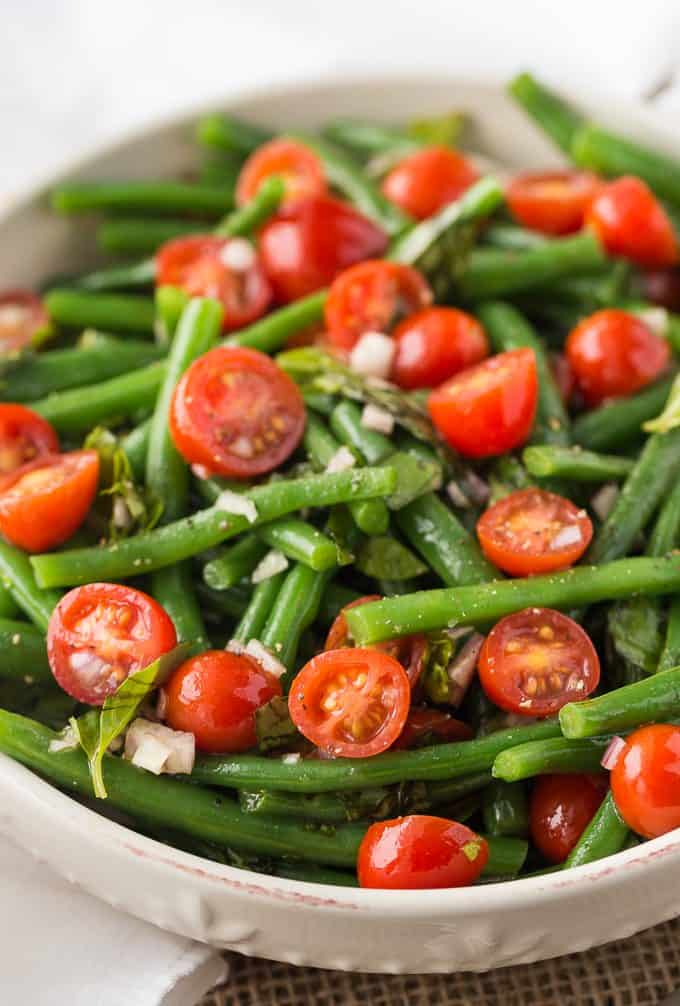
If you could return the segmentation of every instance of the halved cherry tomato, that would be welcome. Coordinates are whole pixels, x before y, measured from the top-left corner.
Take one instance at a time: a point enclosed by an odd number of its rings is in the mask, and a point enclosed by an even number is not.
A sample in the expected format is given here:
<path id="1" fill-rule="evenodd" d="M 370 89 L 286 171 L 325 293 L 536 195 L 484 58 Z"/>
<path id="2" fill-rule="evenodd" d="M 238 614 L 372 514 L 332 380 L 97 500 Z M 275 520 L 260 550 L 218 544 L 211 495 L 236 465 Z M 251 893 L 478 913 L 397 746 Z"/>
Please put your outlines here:
<path id="1" fill-rule="evenodd" d="M 530 831 L 533 842 L 549 862 L 557 864 L 565 861 L 600 805 L 607 791 L 607 781 L 605 775 L 571 774 L 540 776 L 534 784 L 530 802 Z"/>
<path id="2" fill-rule="evenodd" d="M 432 302 L 433 296 L 431 289 L 420 272 L 408 266 L 384 260 L 371 260 L 354 265 L 337 276 L 330 288 L 324 311 L 328 343 L 337 350 L 349 352 L 363 334 L 369 331 L 387 332 L 400 320 Z"/>
<path id="3" fill-rule="evenodd" d="M 368 757 L 386 750 L 402 732 L 408 714 L 411 690 L 406 671 L 396 659 L 374 648 L 348 648 L 322 652 L 307 663 L 294 679 L 289 696 L 289 709 L 291 718 L 301 733 L 322 750 L 333 756 L 356 758 Z"/>
<path id="4" fill-rule="evenodd" d="M 439 709 L 424 707 L 419 708 L 411 708 L 403 730 L 396 742 L 392 745 L 392 749 L 406 749 L 443 742 L 465 741 L 471 739 L 475 734 L 468 724 Z"/>
<path id="5" fill-rule="evenodd" d="M 40 552 L 53 548 L 67 540 L 78 528 L 85 518 L 96 495 L 99 475 L 99 458 L 96 451 L 86 450 L 60 454 L 46 454 L 22 466 L 0 479 L 0 530 L 7 540 L 28 552 Z"/>
<path id="6" fill-rule="evenodd" d="M 566 342 L 566 355 L 579 387 L 588 405 L 594 406 L 611 397 L 628 396 L 654 380 L 668 367 L 671 355 L 668 341 L 656 334 L 639 318 L 625 311 L 617 309 L 604 309 L 582 320 L 570 333 Z"/>
<path id="7" fill-rule="evenodd" d="M 477 880 L 488 860 L 488 846 L 486 840 L 462 824 L 448 819 L 425 815 L 411 815 L 404 817 L 376 823 L 369 827 L 360 845 L 357 866 L 360 886 L 365 888 L 400 889 L 430 889 L 468 886 Z"/>
<path id="8" fill-rule="evenodd" d="M 255 196 L 263 181 L 272 176 L 279 176 L 285 184 L 284 205 L 288 205 L 301 198 L 324 195 L 328 191 L 323 167 L 321 162 L 314 152 L 302 143 L 284 138 L 278 138 L 263 144 L 245 161 L 237 180 L 235 196 L 237 206 L 242 206 Z"/>
<path id="9" fill-rule="evenodd" d="M 646 838 L 654 838 L 680 827 L 680 727 L 668 724 L 657 724 L 639 728 L 627 737 L 625 744 L 610 774 L 610 781 L 613 797 L 624 820 L 632 830 Z"/>
<path id="10" fill-rule="evenodd" d="M 378 649 L 399 661 L 406 671 L 411 687 L 415 686 L 423 670 L 427 649 L 427 638 L 421 634 L 414 634 L 375 644 L 373 648 Z M 366 595 L 346 605 L 336 617 L 328 633 L 324 647 L 326 651 L 335 650 L 352 645 L 349 639 L 349 632 L 344 612 L 351 608 L 382 599 L 381 595 Z"/>
<path id="11" fill-rule="evenodd" d="M 532 230 L 551 235 L 565 235 L 578 231 L 583 225 L 586 211 L 603 184 L 596 174 L 585 171 L 562 170 L 549 172 L 521 174 L 514 178 L 506 188 L 506 198 L 511 214 L 523 225 Z"/>
<path id="12" fill-rule="evenodd" d="M 680 311 L 680 269 L 676 268 L 649 270 L 642 277 L 642 283 L 645 299 L 675 312 Z"/>
<path id="13" fill-rule="evenodd" d="M 521 348 L 496 355 L 459 373 L 429 395 L 428 408 L 434 424 L 451 446 L 462 454 L 471 457 L 482 457 L 501 454 L 522 444 L 530 433 L 536 409 L 538 385 L 535 359 L 532 349 Z"/>
<path id="14" fill-rule="evenodd" d="M 548 359 L 550 370 L 564 404 L 568 405 L 574 393 L 576 386 L 576 378 L 568 359 L 563 353 L 551 352 Z"/>
<path id="15" fill-rule="evenodd" d="M 305 198 L 279 212 L 261 231 L 259 243 L 262 262 L 278 300 L 285 302 L 294 301 L 330 284 L 341 271 L 362 260 L 381 256 L 387 247 L 387 236 L 380 228 L 345 202 L 327 196 Z"/>
<path id="16" fill-rule="evenodd" d="M 477 534 L 483 553 L 497 567 L 513 576 L 525 576 L 568 568 L 580 558 L 590 543 L 593 533 L 592 523 L 586 512 L 562 496 L 533 487 L 510 493 L 487 509 L 477 523 Z"/>
<path id="17" fill-rule="evenodd" d="M 30 345 L 34 335 L 49 323 L 49 316 L 41 300 L 31 292 L 22 290 L 13 290 L 0 294 L 0 352 L 4 353 L 19 350 Z"/>
<path id="18" fill-rule="evenodd" d="M 486 638 L 479 655 L 478 668 L 480 682 L 487 696 L 502 709 L 523 715 L 538 717 L 552 715 L 568 702 L 585 699 L 598 685 L 600 674 L 599 658 L 590 638 L 575 621 L 555 610 L 544 608 L 529 608 L 505 617 L 498 622 Z"/>
<path id="19" fill-rule="evenodd" d="M 12 472 L 24 464 L 48 453 L 58 453 L 59 448 L 58 436 L 52 425 L 36 412 L 19 404 L 9 403 L 0 403 L 0 475 L 5 475 Z"/>
<path id="20" fill-rule="evenodd" d="M 407 213 L 419 220 L 425 219 L 456 199 L 478 179 L 479 175 L 472 163 L 462 155 L 446 147 L 440 146 L 431 146 L 410 155 L 398 163 L 388 174 L 382 184 L 383 194 Z"/>
<path id="21" fill-rule="evenodd" d="M 282 690 L 278 678 L 266 670 L 253 658 L 246 654 L 237 654 L 222 650 L 212 650 L 191 658 L 174 671 L 164 688 L 166 721 L 174 729 L 194 733 L 197 750 L 214 753 L 233 753 L 248 750 L 256 745 L 255 711 L 275 696 L 281 696 Z"/>
<path id="22" fill-rule="evenodd" d="M 107 583 L 92 583 L 73 589 L 64 596 L 53 611 L 47 631 L 48 658 L 53 675 L 61 688 L 80 702 L 99 706 L 114 692 L 129 675 L 147 666 L 176 645 L 177 639 L 174 625 L 165 611 L 152 597 L 138 590 L 123 585 Z"/>
<path id="23" fill-rule="evenodd" d="M 212 298 L 220 302 L 224 309 L 222 328 L 226 331 L 236 330 L 256 320 L 264 314 L 272 298 L 272 290 L 256 251 L 242 238 L 224 239 L 209 235 L 197 235 L 172 240 L 162 246 L 156 256 L 156 284 L 178 286 L 190 295 Z"/>
<path id="24" fill-rule="evenodd" d="M 291 454 L 301 439 L 305 423 L 305 407 L 297 386 L 269 357 L 255 350 L 220 345 L 194 361 L 175 388 L 169 414 L 169 429 L 176 447 L 187 461 L 228 477 L 245 479 L 273 470 Z"/>
<path id="25" fill-rule="evenodd" d="M 404 389 L 430 388 L 435 387 L 461 371 L 485 359 L 489 354 L 489 345 L 483 328 L 475 318 L 463 311 L 449 307 L 427 307 L 403 320 L 394 331 L 394 339 L 396 347 L 392 370 L 392 380 Z"/>
<path id="26" fill-rule="evenodd" d="M 586 223 L 594 229 L 609 254 L 625 257 L 642 266 L 653 268 L 676 265 L 680 259 L 678 242 L 671 221 L 661 205 L 644 182 L 633 176 L 624 176 L 605 185 L 591 203 L 586 215 Z"/>

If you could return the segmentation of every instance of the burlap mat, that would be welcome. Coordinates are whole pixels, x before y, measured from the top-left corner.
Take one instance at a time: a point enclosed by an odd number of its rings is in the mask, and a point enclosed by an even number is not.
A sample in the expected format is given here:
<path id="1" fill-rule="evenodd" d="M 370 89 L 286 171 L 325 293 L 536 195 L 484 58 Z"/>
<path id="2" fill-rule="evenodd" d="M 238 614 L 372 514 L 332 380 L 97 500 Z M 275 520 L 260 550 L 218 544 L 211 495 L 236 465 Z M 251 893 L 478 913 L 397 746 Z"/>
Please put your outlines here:
<path id="1" fill-rule="evenodd" d="M 680 986 L 680 923 L 679 919 L 646 931 L 634 937 L 586 952 L 531 965 L 500 969 L 480 975 L 466 974 L 438 976 L 390 976 L 351 974 L 297 967 L 229 954 L 230 976 L 226 983 L 203 1000 L 200 1006 L 655 1006 Z"/>

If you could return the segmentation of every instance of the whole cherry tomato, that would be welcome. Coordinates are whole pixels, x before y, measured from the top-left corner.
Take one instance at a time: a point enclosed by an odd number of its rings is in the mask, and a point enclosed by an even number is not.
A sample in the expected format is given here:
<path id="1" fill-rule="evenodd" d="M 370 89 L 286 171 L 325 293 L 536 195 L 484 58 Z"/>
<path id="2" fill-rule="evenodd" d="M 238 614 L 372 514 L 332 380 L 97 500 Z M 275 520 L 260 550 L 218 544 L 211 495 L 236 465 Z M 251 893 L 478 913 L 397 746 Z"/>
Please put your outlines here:
<path id="1" fill-rule="evenodd" d="M 459 198 L 479 177 L 477 170 L 469 160 L 459 153 L 442 146 L 429 146 L 408 156 L 397 164 L 388 174 L 382 184 L 382 191 L 387 198 L 416 219 L 422 220 L 432 215 L 449 203 Z"/>
<path id="2" fill-rule="evenodd" d="M 607 781 L 603 775 L 570 774 L 540 776 L 534 784 L 530 802 L 530 829 L 532 840 L 548 861 L 557 864 L 565 861 L 599 807 L 607 791 Z"/>
<path id="3" fill-rule="evenodd" d="M 615 802 L 624 820 L 633 831 L 647 838 L 654 838 L 680 827 L 680 727 L 669 724 L 656 724 L 640 728 L 629 735 L 610 775 L 610 783 Z"/>
<path id="4" fill-rule="evenodd" d="M 657 268 L 675 265 L 680 260 L 678 242 L 671 221 L 661 205 L 644 182 L 633 176 L 624 176 L 605 185 L 591 203 L 586 214 L 586 223 L 594 229 L 609 254 L 625 257 L 644 267 Z"/>
<path id="5" fill-rule="evenodd" d="M 248 157 L 243 166 L 238 177 L 235 194 L 237 206 L 243 206 L 255 196 L 263 181 L 273 176 L 278 176 L 283 180 L 285 187 L 284 204 L 288 205 L 303 197 L 324 195 L 328 191 L 322 163 L 313 151 L 300 142 L 284 138 L 278 138 L 263 144 Z"/>
<path id="6" fill-rule="evenodd" d="M 392 380 L 402 388 L 411 389 L 436 387 L 459 372 L 485 359 L 489 354 L 489 345 L 483 328 L 473 316 L 453 307 L 429 307 L 416 312 L 403 320 L 394 331 L 396 347 L 392 370 Z"/>

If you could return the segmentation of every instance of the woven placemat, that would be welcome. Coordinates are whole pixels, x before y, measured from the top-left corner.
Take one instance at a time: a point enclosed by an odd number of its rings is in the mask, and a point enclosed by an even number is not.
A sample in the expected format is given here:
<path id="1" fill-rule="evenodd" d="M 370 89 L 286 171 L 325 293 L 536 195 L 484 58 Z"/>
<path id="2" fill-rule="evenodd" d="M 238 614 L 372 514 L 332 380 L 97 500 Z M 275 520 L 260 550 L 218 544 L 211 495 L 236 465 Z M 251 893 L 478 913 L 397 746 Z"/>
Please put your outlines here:
<path id="1" fill-rule="evenodd" d="M 656 1006 L 680 986 L 680 918 L 627 939 L 582 953 L 570 955 L 537 964 L 500 969 L 482 974 L 460 974 L 437 976 L 391 976 L 345 973 L 293 966 L 228 954 L 230 973 L 227 982 L 204 999 L 199 1006 Z"/>

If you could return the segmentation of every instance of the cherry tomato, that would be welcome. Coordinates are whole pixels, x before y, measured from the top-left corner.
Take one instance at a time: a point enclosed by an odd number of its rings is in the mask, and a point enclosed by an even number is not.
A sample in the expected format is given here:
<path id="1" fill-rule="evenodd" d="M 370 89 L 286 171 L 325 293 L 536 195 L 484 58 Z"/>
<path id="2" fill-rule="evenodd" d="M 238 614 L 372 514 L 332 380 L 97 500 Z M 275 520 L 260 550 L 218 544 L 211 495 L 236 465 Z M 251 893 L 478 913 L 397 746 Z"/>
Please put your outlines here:
<path id="1" fill-rule="evenodd" d="M 680 269 L 670 269 L 648 270 L 642 277 L 642 282 L 645 299 L 675 312 L 680 311 Z"/>
<path id="2" fill-rule="evenodd" d="M 409 710 L 411 688 L 407 675 L 401 664 L 393 657 L 375 648 L 348 648 L 322 652 L 307 663 L 294 679 L 289 696 L 289 709 L 291 718 L 301 733 L 322 750 L 333 756 L 357 758 L 367 757 L 387 750 L 402 732 Z"/>
<path id="3" fill-rule="evenodd" d="M 340 272 L 363 259 L 380 257 L 387 248 L 387 236 L 380 228 L 345 202 L 326 196 L 320 196 L 301 200 L 279 212 L 261 231 L 259 243 L 262 262 L 278 300 L 284 302 L 294 301 L 330 284 Z"/>
<path id="4" fill-rule="evenodd" d="M 394 332 L 394 339 L 396 347 L 392 370 L 392 380 L 404 389 L 433 388 L 461 371 L 485 359 L 489 353 L 488 341 L 481 325 L 474 317 L 458 309 L 449 307 L 429 307 L 409 316 L 398 325 Z"/>
<path id="5" fill-rule="evenodd" d="M 322 163 L 313 151 L 303 144 L 293 140 L 281 138 L 269 141 L 261 146 L 245 161 L 237 180 L 235 196 L 237 206 L 243 206 L 255 196 L 263 181 L 273 176 L 278 176 L 283 180 L 285 187 L 284 205 L 289 205 L 299 199 L 311 196 L 322 196 L 328 191 Z"/>
<path id="6" fill-rule="evenodd" d="M 175 388 L 169 412 L 169 429 L 176 447 L 187 461 L 227 477 L 245 479 L 271 471 L 287 459 L 302 438 L 305 422 L 305 407 L 297 386 L 269 357 L 255 350 L 220 345 L 194 361 Z"/>
<path id="7" fill-rule="evenodd" d="M 523 348 L 496 355 L 456 375 L 430 394 L 428 401 L 429 412 L 436 427 L 452 447 L 464 455 L 471 457 L 482 457 L 501 454 L 522 444 L 530 433 L 536 409 L 538 387 L 535 358 L 532 350 Z"/>
<path id="8" fill-rule="evenodd" d="M 568 405 L 574 393 L 576 386 L 576 379 L 573 371 L 568 359 L 564 354 L 556 352 L 550 352 L 548 361 L 551 373 L 556 384 L 564 405 Z"/>
<path id="9" fill-rule="evenodd" d="M 330 288 L 324 311 L 328 343 L 334 348 L 343 352 L 349 352 L 363 334 L 369 331 L 387 332 L 402 318 L 431 303 L 433 298 L 432 291 L 420 272 L 408 266 L 384 260 L 373 260 L 359 263 L 342 272 L 333 282 Z"/>
<path id="10" fill-rule="evenodd" d="M 529 608 L 505 617 L 498 622 L 486 638 L 479 655 L 478 670 L 481 685 L 488 697 L 502 709 L 523 715 L 538 717 L 552 715 L 569 702 L 585 699 L 598 686 L 600 674 L 599 658 L 589 637 L 575 621 L 555 610 L 544 608 Z"/>
<path id="11" fill-rule="evenodd" d="M 46 454 L 24 465 L 0 479 L 0 530 L 9 542 L 29 552 L 41 552 L 62 544 L 77 530 L 85 518 L 96 495 L 99 475 L 99 458 L 96 451 L 86 450 L 60 454 Z"/>
<path id="12" fill-rule="evenodd" d="M 479 174 L 470 161 L 460 154 L 444 146 L 431 146 L 410 155 L 398 163 L 388 174 L 382 184 L 383 194 L 407 213 L 419 220 L 425 219 L 456 199 L 478 179 Z"/>
<path id="13" fill-rule="evenodd" d="M 627 737 L 625 747 L 621 752 L 610 774 L 610 783 L 614 799 L 623 819 L 633 831 L 647 838 L 658 837 L 680 826 L 680 727 L 668 724 L 657 724 L 639 728 Z"/>
<path id="14" fill-rule="evenodd" d="M 5 353 L 22 349 L 30 345 L 35 334 L 49 324 L 49 316 L 41 300 L 31 292 L 22 290 L 13 290 L 0 294 L 0 352 Z"/>
<path id="15" fill-rule="evenodd" d="M 129 675 L 146 667 L 177 644 L 174 625 L 165 611 L 153 598 L 138 590 L 118 584 L 91 583 L 74 589 L 64 596 L 53 611 L 47 633 L 48 658 L 53 675 L 61 688 L 80 702 L 99 706 L 114 692 Z"/>
<path id="16" fill-rule="evenodd" d="M 599 807 L 607 791 L 607 782 L 604 776 L 580 774 L 541 775 L 534 785 L 530 802 L 530 831 L 533 842 L 549 862 L 557 864 L 565 861 Z"/>
<path id="17" fill-rule="evenodd" d="M 174 729 L 195 734 L 197 750 L 213 753 L 232 753 L 246 751 L 256 745 L 255 711 L 274 697 L 283 694 L 277 677 L 263 668 L 255 659 L 246 654 L 237 654 L 222 650 L 212 650 L 191 658 L 174 672 L 164 687 L 166 701 L 165 720 Z"/>
<path id="18" fill-rule="evenodd" d="M 562 496 L 533 487 L 512 492 L 487 509 L 477 523 L 477 534 L 483 553 L 494 565 L 512 576 L 525 576 L 568 568 L 580 558 L 590 543 L 593 533 L 592 523 L 586 512 Z"/>
<path id="19" fill-rule="evenodd" d="M 527 173 L 519 175 L 512 180 L 506 190 L 506 199 L 511 213 L 522 225 L 532 230 L 551 235 L 567 235 L 581 229 L 589 205 L 602 186 L 601 181 L 593 172 L 562 170 L 542 173 Z"/>
<path id="20" fill-rule="evenodd" d="M 360 886 L 366 888 L 399 889 L 430 889 L 468 886 L 477 880 L 488 860 L 488 846 L 485 840 L 464 825 L 447 819 L 424 815 L 411 815 L 404 817 L 375 823 L 369 827 L 360 845 L 357 866 Z"/>
<path id="21" fill-rule="evenodd" d="M 256 251 L 242 238 L 224 239 L 209 235 L 197 235 L 171 240 L 162 246 L 156 256 L 157 284 L 180 287 L 192 296 L 213 298 L 222 304 L 224 311 L 222 327 L 226 331 L 236 330 L 256 320 L 264 314 L 272 298 L 272 290 Z"/>
<path id="22" fill-rule="evenodd" d="M 12 472 L 24 464 L 48 453 L 59 453 L 59 444 L 57 433 L 51 425 L 36 412 L 19 404 L 9 403 L 0 403 L 0 475 L 5 475 Z"/>
<path id="23" fill-rule="evenodd" d="M 445 742 L 467 741 L 474 736 L 473 730 L 464 722 L 441 710 L 427 707 L 416 708 L 412 707 L 407 719 L 403 730 L 396 742 L 392 745 L 392 749 L 406 749 Z"/>
<path id="24" fill-rule="evenodd" d="M 644 182 L 633 176 L 624 176 L 605 185 L 591 203 L 586 215 L 586 223 L 594 229 L 609 254 L 625 257 L 642 266 L 653 268 L 661 268 L 674 265 L 679 261 L 678 242 L 671 222 L 665 211 Z"/>
<path id="25" fill-rule="evenodd" d="M 579 388 L 588 404 L 594 406 L 611 397 L 628 396 L 654 380 L 668 367 L 671 355 L 668 342 L 656 334 L 640 319 L 625 311 L 617 309 L 604 309 L 582 320 L 570 333 L 566 342 L 566 354 Z"/>
<path id="26" fill-rule="evenodd" d="M 421 634 L 415 634 L 376 644 L 372 647 L 391 656 L 400 662 L 406 671 L 411 687 L 415 686 L 423 670 L 427 649 L 427 641 L 425 636 Z M 344 612 L 353 607 L 382 599 L 380 595 L 367 595 L 350 603 L 344 607 L 335 619 L 329 631 L 324 647 L 326 651 L 335 650 L 352 645 L 349 639 L 349 632 Z"/>

